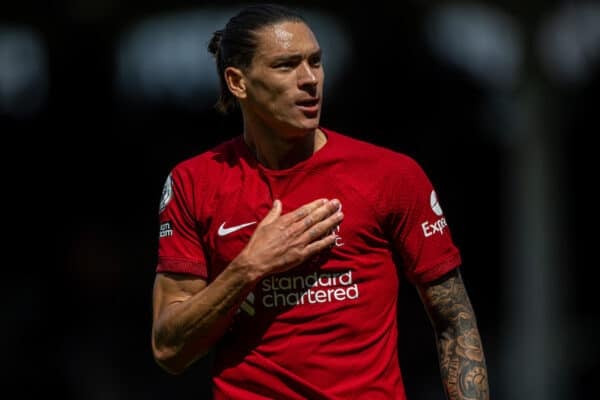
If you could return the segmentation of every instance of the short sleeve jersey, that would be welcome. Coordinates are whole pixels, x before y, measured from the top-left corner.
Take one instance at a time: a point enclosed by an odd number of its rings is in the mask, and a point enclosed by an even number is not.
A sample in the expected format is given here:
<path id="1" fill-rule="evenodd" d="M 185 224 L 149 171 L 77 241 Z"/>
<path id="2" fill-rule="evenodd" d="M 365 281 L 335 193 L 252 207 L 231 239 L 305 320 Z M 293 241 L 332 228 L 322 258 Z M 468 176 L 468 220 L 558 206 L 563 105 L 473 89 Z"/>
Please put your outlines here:
<path id="1" fill-rule="evenodd" d="M 336 229 L 335 246 L 290 271 L 266 277 L 258 282 L 232 318 L 229 330 L 219 343 L 212 374 L 214 399 L 406 399 L 397 352 L 397 302 L 400 279 L 406 278 L 413 283 L 424 283 L 434 280 L 460 265 L 461 260 L 432 184 L 418 163 L 407 155 L 322 128 L 328 139 L 326 144 L 308 159 L 286 170 L 270 170 L 257 163 L 240 136 L 176 165 L 166 180 L 160 206 L 160 227 L 157 271 L 195 275 L 210 282 L 239 254 L 276 199 L 281 199 L 284 214 L 317 198 L 340 199 L 344 220 Z"/>

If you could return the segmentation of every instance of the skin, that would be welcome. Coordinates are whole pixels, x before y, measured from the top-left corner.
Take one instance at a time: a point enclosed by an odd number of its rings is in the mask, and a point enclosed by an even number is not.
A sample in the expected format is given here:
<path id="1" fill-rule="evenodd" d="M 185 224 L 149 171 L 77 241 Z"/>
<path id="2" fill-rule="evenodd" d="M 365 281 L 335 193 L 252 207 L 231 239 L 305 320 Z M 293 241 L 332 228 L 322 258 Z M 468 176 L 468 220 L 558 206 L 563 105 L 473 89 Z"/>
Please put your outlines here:
<path id="1" fill-rule="evenodd" d="M 237 98 L 242 109 L 244 128 L 244 135 L 246 142 L 255 152 L 257 159 L 266 166 L 272 169 L 281 169 L 290 167 L 307 158 L 322 147 L 326 141 L 325 135 L 318 129 L 321 111 L 324 75 L 321 59 L 321 49 L 312 31 L 303 23 L 285 22 L 264 28 L 258 32 L 259 44 L 251 66 L 246 70 L 230 67 L 225 70 L 225 76 L 229 89 Z"/>
<path id="2" fill-rule="evenodd" d="M 248 244 L 211 284 L 199 278 L 160 273 L 156 276 L 153 293 L 152 347 L 155 359 L 165 370 L 174 374 L 180 373 L 214 346 L 230 324 L 232 316 L 248 293 L 259 280 L 271 274 L 288 270 L 334 244 L 333 229 L 344 219 L 338 199 L 318 199 L 287 214 L 281 214 L 281 204 L 277 199 L 268 214 L 258 225 Z M 326 143 L 326 136 L 318 129 L 321 111 L 324 74 L 321 62 L 321 49 L 312 31 L 304 23 L 284 22 L 263 28 L 256 33 L 259 44 L 251 66 L 244 70 L 233 67 L 226 68 L 224 74 L 229 90 L 238 99 L 243 115 L 245 141 L 260 163 L 271 169 L 288 168 L 311 156 Z M 485 360 L 474 313 L 459 273 L 456 271 L 435 282 L 417 287 L 435 329 L 443 384 L 448 399 L 489 399 Z"/>
<path id="3" fill-rule="evenodd" d="M 456 270 L 435 282 L 417 287 L 435 331 L 439 358 L 442 381 L 447 399 L 452 400 L 489 400 L 489 389 L 487 371 L 482 343 L 473 309 L 459 271 Z"/>
<path id="4" fill-rule="evenodd" d="M 282 215 L 282 203 L 276 199 L 268 215 L 259 223 L 248 244 L 210 285 L 201 278 L 162 273 L 156 275 L 153 291 L 153 312 L 152 345 L 154 359 L 167 371 L 174 374 L 181 373 L 196 360 L 209 352 L 226 330 L 235 311 L 257 281 L 269 275 L 291 269 L 323 250 L 333 246 L 335 239 L 334 228 L 344 219 L 338 199 L 318 199 Z M 244 138 L 260 162 L 271 168 L 286 168 L 310 156 L 325 144 L 325 135 L 318 130 L 323 80 L 323 71 L 320 60 L 321 50 L 312 32 L 305 24 L 287 22 L 267 27 L 257 33 L 259 45 L 251 67 L 244 71 L 231 67 L 226 69 L 225 74 L 229 89 L 238 98 L 244 118 Z"/>
<path id="5" fill-rule="evenodd" d="M 183 372 L 190 364 L 207 353 L 226 330 L 236 309 L 258 280 L 270 274 L 291 269 L 319 252 L 332 246 L 335 240 L 333 230 L 343 219 L 338 200 L 318 199 L 287 214 L 281 215 L 281 202 L 276 200 L 272 209 L 258 225 L 249 242 L 242 251 L 210 285 L 203 279 L 165 274 L 156 274 L 153 295 L 153 315 L 152 346 L 155 359 L 166 371 L 176 374 Z"/>

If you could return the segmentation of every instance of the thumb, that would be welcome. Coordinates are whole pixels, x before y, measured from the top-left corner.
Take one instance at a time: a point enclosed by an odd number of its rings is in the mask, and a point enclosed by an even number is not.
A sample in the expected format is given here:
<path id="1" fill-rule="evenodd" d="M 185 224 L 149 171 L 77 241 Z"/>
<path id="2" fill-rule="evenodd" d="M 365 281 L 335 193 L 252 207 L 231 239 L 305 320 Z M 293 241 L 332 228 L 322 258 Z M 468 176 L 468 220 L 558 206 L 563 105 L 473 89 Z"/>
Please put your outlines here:
<path id="1" fill-rule="evenodd" d="M 269 212 L 262 221 L 261 223 L 264 224 L 268 224 L 276 220 L 281 214 L 282 209 L 282 205 L 280 200 L 276 199 L 273 203 L 273 205 Z"/>

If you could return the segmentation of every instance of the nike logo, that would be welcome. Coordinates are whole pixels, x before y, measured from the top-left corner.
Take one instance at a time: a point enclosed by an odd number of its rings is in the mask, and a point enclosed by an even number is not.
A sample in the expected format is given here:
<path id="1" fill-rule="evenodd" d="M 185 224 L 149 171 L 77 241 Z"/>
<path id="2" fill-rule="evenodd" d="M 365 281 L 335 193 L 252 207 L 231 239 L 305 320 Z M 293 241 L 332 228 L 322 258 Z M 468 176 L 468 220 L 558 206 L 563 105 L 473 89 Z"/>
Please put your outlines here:
<path id="1" fill-rule="evenodd" d="M 229 234 L 239 230 L 245 227 L 252 225 L 256 223 L 256 221 L 246 223 L 226 228 L 225 227 L 225 222 L 222 223 L 218 230 L 218 235 L 221 236 L 225 236 Z"/>

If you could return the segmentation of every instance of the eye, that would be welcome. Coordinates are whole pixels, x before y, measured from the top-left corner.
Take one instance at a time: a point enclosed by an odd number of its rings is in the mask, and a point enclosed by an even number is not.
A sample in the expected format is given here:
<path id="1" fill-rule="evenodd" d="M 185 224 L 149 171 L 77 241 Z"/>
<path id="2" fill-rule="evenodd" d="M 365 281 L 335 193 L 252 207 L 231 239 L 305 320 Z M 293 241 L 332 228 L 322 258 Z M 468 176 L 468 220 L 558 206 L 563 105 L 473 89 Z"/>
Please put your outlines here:
<path id="1" fill-rule="evenodd" d="M 320 55 L 316 55 L 309 58 L 309 63 L 311 66 L 316 67 L 320 66 L 322 61 L 321 59 L 321 55 L 319 54 Z"/>
<path id="2" fill-rule="evenodd" d="M 294 68 L 296 63 L 295 63 L 291 61 L 285 61 L 287 62 L 282 62 L 275 65 L 275 68 L 280 69 L 289 69 Z"/>

